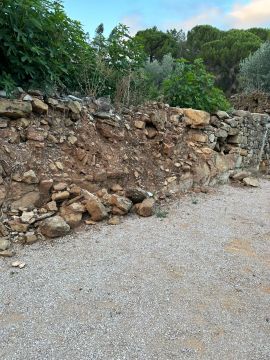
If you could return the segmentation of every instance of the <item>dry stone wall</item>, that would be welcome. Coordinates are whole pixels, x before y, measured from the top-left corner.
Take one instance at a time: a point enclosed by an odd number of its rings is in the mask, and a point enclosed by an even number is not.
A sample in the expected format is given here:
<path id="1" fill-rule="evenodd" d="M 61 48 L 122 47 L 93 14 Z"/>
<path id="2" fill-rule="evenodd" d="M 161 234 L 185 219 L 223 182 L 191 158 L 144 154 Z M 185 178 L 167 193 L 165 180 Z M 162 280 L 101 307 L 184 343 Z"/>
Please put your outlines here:
<path id="1" fill-rule="evenodd" d="M 228 181 L 229 177 L 241 180 L 250 185 L 254 184 L 248 177 L 250 171 L 258 171 L 260 167 L 267 171 L 269 167 L 269 129 L 270 119 L 267 114 L 255 114 L 244 111 L 235 111 L 230 114 L 220 111 L 214 114 L 191 109 L 173 108 L 163 103 L 151 103 L 123 110 L 118 114 L 107 99 L 77 98 L 71 96 L 63 98 L 47 98 L 37 91 L 22 93 L 17 100 L 0 99 L 0 256 L 12 256 L 10 248 L 16 242 L 30 244 L 44 237 L 53 237 L 64 235 L 74 228 L 83 224 L 91 225 L 103 220 L 113 225 L 118 224 L 124 215 L 133 212 L 141 216 L 151 216 L 154 212 L 157 203 L 178 193 L 192 190 L 205 191 L 205 187 Z"/>

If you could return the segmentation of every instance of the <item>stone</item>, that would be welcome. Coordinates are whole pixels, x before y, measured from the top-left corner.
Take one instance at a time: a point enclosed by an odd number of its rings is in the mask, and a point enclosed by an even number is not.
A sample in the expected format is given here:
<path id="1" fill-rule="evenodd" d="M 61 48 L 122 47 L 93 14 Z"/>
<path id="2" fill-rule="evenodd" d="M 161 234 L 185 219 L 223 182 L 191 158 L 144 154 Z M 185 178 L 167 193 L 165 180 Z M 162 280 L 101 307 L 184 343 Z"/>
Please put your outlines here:
<path id="1" fill-rule="evenodd" d="M 57 107 L 59 103 L 58 100 L 52 98 L 48 98 L 47 100 L 47 104 L 51 106 L 52 107 Z"/>
<path id="2" fill-rule="evenodd" d="M 33 111 L 39 114 L 46 114 L 48 111 L 48 105 L 43 102 L 43 101 L 36 98 L 32 100 L 32 103 Z"/>
<path id="3" fill-rule="evenodd" d="M 243 183 L 247 186 L 255 187 L 259 187 L 259 181 L 255 178 L 251 177 L 247 177 L 243 179 Z"/>
<path id="4" fill-rule="evenodd" d="M 15 252 L 10 250 L 6 250 L 4 251 L 0 251 L 0 256 L 3 257 L 11 257 L 15 255 Z"/>
<path id="5" fill-rule="evenodd" d="M 26 265 L 26 263 L 24 262 L 18 261 L 13 262 L 11 265 L 13 267 L 17 267 L 21 269 L 23 269 Z"/>
<path id="6" fill-rule="evenodd" d="M 56 193 L 53 193 L 52 196 L 52 200 L 55 201 L 60 201 L 68 199 L 70 197 L 70 193 L 67 191 L 60 191 Z"/>
<path id="7" fill-rule="evenodd" d="M 4 238 L 0 238 L 0 251 L 4 251 L 9 249 L 11 245 L 10 241 Z"/>
<path id="8" fill-rule="evenodd" d="M 237 173 L 232 176 L 233 179 L 236 180 L 241 181 L 245 178 L 248 178 L 250 174 L 248 171 L 241 171 Z"/>
<path id="9" fill-rule="evenodd" d="M 228 135 L 232 136 L 237 135 L 239 134 L 240 130 L 237 128 L 235 128 L 231 127 L 228 132 Z"/>
<path id="10" fill-rule="evenodd" d="M 53 189 L 56 191 L 61 191 L 66 190 L 68 186 L 67 183 L 63 182 L 62 182 L 55 184 L 53 187 Z"/>
<path id="11" fill-rule="evenodd" d="M 69 101 L 67 107 L 68 105 L 68 108 L 72 113 L 77 115 L 81 113 L 82 108 L 81 104 L 77 101 Z"/>
<path id="12" fill-rule="evenodd" d="M 227 112 L 223 111 L 218 111 L 214 114 L 218 116 L 218 118 L 222 120 L 229 119 L 230 117 Z"/>
<path id="13" fill-rule="evenodd" d="M 96 225 L 96 222 L 92 220 L 85 220 L 85 224 L 88 225 Z"/>
<path id="14" fill-rule="evenodd" d="M 109 125 L 105 120 L 100 120 L 100 118 L 96 123 L 96 127 L 102 136 L 112 141 L 116 140 L 120 141 L 124 139 L 125 135 L 125 133 L 123 129 L 120 129 L 120 127 L 112 124 L 114 123 L 112 121 Z"/>
<path id="15" fill-rule="evenodd" d="M 55 167 L 56 165 L 57 169 L 62 170 L 64 170 L 64 167 L 62 163 L 58 161 L 55 163 Z"/>
<path id="16" fill-rule="evenodd" d="M 128 188 L 125 193 L 125 196 L 131 200 L 134 204 L 144 202 L 142 201 L 148 197 L 148 193 L 144 190 L 138 187 L 136 188 Z"/>
<path id="17" fill-rule="evenodd" d="M 72 185 L 70 188 L 69 192 L 71 192 L 69 193 L 76 196 L 80 196 L 81 194 L 81 187 L 76 185 Z"/>
<path id="18" fill-rule="evenodd" d="M 33 96 L 37 96 L 43 98 L 43 92 L 41 90 L 35 89 L 30 89 L 29 88 L 28 93 Z"/>
<path id="19" fill-rule="evenodd" d="M 0 129 L 7 128 L 8 126 L 8 120 L 3 118 L 0 118 Z"/>
<path id="20" fill-rule="evenodd" d="M 111 225 L 119 225 L 120 223 L 121 222 L 119 217 L 118 216 L 114 216 L 112 217 L 108 220 L 108 224 Z"/>
<path id="21" fill-rule="evenodd" d="M 191 132 L 190 132 L 189 136 L 189 140 L 193 142 L 197 142 L 206 143 L 208 142 L 208 135 L 201 132 L 197 132 L 193 131 Z"/>
<path id="22" fill-rule="evenodd" d="M 139 204 L 138 203 L 137 210 L 137 214 L 143 217 L 149 217 L 153 215 L 154 213 L 155 200 L 151 198 L 149 198 L 144 200 L 143 201 L 143 202 Z"/>
<path id="23" fill-rule="evenodd" d="M 158 131 L 153 127 L 148 127 L 145 129 L 145 133 L 147 137 L 147 138 L 152 139 L 156 137 L 158 133 Z"/>
<path id="24" fill-rule="evenodd" d="M 163 155 L 170 157 L 172 157 L 174 153 L 175 145 L 174 143 L 163 143 L 162 147 L 162 151 Z"/>
<path id="25" fill-rule="evenodd" d="M 0 236 L 3 236 L 4 237 L 8 235 L 8 231 L 5 225 L 3 224 L 5 223 L 0 222 Z"/>
<path id="26" fill-rule="evenodd" d="M 159 131 L 163 131 L 165 127 L 165 124 L 167 119 L 167 115 L 166 111 L 162 110 L 157 110 L 150 114 L 150 123 L 152 123 L 155 128 Z"/>
<path id="27" fill-rule="evenodd" d="M 22 175 L 21 181 L 28 184 L 38 184 L 39 182 L 39 180 L 36 174 L 33 170 L 30 170 L 26 172 Z"/>
<path id="28" fill-rule="evenodd" d="M 241 144 L 243 142 L 243 138 L 242 134 L 236 134 L 238 135 L 234 135 L 229 137 L 228 138 L 227 142 L 230 144 Z"/>
<path id="29" fill-rule="evenodd" d="M 27 232 L 24 236 L 23 238 L 25 243 L 25 244 L 30 245 L 38 241 L 38 238 L 36 234 L 34 233 L 36 232 L 30 231 L 32 232 Z"/>
<path id="30" fill-rule="evenodd" d="M 121 210 L 124 214 L 127 214 L 130 210 L 132 206 L 132 201 L 125 197 L 116 195 L 111 195 L 110 199 L 109 200 L 110 205 L 112 205 L 116 207 Z"/>
<path id="31" fill-rule="evenodd" d="M 116 206 L 114 206 L 111 208 L 111 212 L 113 215 L 122 216 L 123 216 L 127 214 L 126 211 L 124 211 L 120 209 Z"/>
<path id="32" fill-rule="evenodd" d="M 29 227 L 29 224 L 27 223 L 23 223 L 19 220 L 21 219 L 15 219 L 13 220 L 9 220 L 8 223 L 9 226 L 12 231 L 26 233 Z"/>
<path id="33" fill-rule="evenodd" d="M 80 223 L 82 219 L 82 215 L 83 211 L 78 212 L 73 209 L 72 206 L 65 206 L 60 208 L 60 215 L 67 223 L 71 228 L 73 228 L 77 227 Z M 73 203 L 72 205 L 74 205 Z M 84 208 L 83 209 L 84 211 Z"/>
<path id="34" fill-rule="evenodd" d="M 14 100 L 0 99 L 0 116 L 5 116 L 9 118 L 15 119 L 29 116 L 32 111 L 32 107 L 31 103 L 17 100 Z"/>
<path id="35" fill-rule="evenodd" d="M 17 120 L 17 126 L 19 127 L 23 127 L 21 128 L 26 129 L 30 124 L 30 120 L 25 118 L 19 118 L 21 119 Z"/>
<path id="36" fill-rule="evenodd" d="M 24 211 L 21 216 L 20 218 L 23 223 L 32 223 L 33 220 L 35 220 L 35 213 L 32 211 L 29 212 L 25 211 Z"/>
<path id="37" fill-rule="evenodd" d="M 78 140 L 76 136 L 72 135 L 70 136 L 69 136 L 67 140 L 68 140 L 68 142 L 72 145 L 76 144 Z"/>
<path id="38" fill-rule="evenodd" d="M 32 128 L 28 128 L 27 131 L 26 136 L 27 140 L 30 140 L 40 142 L 44 142 L 45 138 L 43 131 L 37 130 Z"/>
<path id="39" fill-rule="evenodd" d="M 134 126 L 138 129 L 144 129 L 145 127 L 145 122 L 140 120 L 136 120 L 134 123 Z"/>
<path id="40" fill-rule="evenodd" d="M 122 186 L 118 184 L 115 184 L 111 186 L 111 190 L 114 192 L 116 192 L 123 191 L 123 190 Z"/>
<path id="41" fill-rule="evenodd" d="M 88 194 L 92 195 L 86 202 L 85 207 L 91 217 L 91 220 L 96 221 L 101 221 L 107 218 L 108 217 L 108 213 L 105 207 L 102 203 L 95 195 L 88 193 Z"/>
<path id="42" fill-rule="evenodd" d="M 78 202 L 74 202 L 68 206 L 72 211 L 79 213 L 84 213 L 86 211 L 85 207 L 82 203 Z"/>
<path id="43" fill-rule="evenodd" d="M 217 138 L 227 138 L 228 134 L 228 132 L 226 130 L 222 129 L 218 129 L 215 134 Z"/>
<path id="44" fill-rule="evenodd" d="M 56 215 L 56 216 L 47 219 L 43 221 L 40 225 L 39 229 L 42 235 L 43 235 L 49 238 L 53 238 L 63 236 L 69 233 L 70 229 L 70 227 L 66 222 L 61 216 Z"/>
<path id="45" fill-rule="evenodd" d="M 200 110 L 187 109 L 183 109 L 185 120 L 186 125 L 188 125 L 192 127 L 203 127 L 209 124 L 210 122 L 210 114 L 204 111 Z"/>
<path id="46" fill-rule="evenodd" d="M 5 186 L 1 185 L 0 186 L 0 206 L 3 204 L 7 194 Z"/>
<path id="47" fill-rule="evenodd" d="M 48 211 L 58 211 L 58 209 L 56 201 L 52 201 L 48 203 L 47 203 L 45 207 Z"/>
<path id="48" fill-rule="evenodd" d="M 26 209 L 30 208 L 34 208 L 39 201 L 40 199 L 40 193 L 36 191 L 32 191 L 32 192 L 27 193 L 24 195 L 19 199 L 11 203 L 11 208 L 13 209 L 26 208 Z"/>

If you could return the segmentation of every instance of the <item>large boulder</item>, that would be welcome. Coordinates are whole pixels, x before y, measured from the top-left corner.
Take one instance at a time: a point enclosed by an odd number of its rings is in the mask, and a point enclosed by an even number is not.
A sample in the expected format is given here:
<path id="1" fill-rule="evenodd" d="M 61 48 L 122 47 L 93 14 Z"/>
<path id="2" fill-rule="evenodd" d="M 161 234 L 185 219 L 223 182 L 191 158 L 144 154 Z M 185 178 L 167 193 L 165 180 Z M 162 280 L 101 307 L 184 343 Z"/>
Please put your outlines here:
<path id="1" fill-rule="evenodd" d="M 57 215 L 55 216 L 47 219 L 43 221 L 40 225 L 39 229 L 41 233 L 45 236 L 49 238 L 54 238 L 66 235 L 70 230 L 70 227 L 64 219 L 60 216 Z"/>
<path id="2" fill-rule="evenodd" d="M 32 106 L 30 102 L 25 102 L 17 100 L 0 99 L 0 116 L 5 116 L 13 119 L 20 118 L 27 116 L 32 112 Z"/>
<path id="3" fill-rule="evenodd" d="M 187 109 L 183 109 L 185 118 L 185 123 L 190 126 L 194 128 L 199 127 L 203 127 L 210 124 L 210 114 L 204 111 L 200 110 Z"/>

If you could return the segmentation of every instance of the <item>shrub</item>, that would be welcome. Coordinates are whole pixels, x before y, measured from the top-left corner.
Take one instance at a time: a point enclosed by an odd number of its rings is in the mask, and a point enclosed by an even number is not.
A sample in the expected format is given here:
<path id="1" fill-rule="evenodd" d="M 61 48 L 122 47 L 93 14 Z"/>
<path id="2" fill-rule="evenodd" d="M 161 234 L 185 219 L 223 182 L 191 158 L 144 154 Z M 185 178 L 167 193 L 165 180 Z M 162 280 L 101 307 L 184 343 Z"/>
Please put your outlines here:
<path id="1" fill-rule="evenodd" d="M 23 86 L 36 86 L 46 88 L 52 88 L 55 86 L 72 86 L 72 76 L 76 71 L 76 66 L 82 53 L 87 47 L 86 36 L 79 22 L 71 20 L 65 13 L 61 2 L 48 0 L 2 0 L 0 8 L 0 55 L 2 66 L 0 74 L 0 80 L 2 84 L 7 84 L 11 87 L 11 83 Z"/>
<path id="2" fill-rule="evenodd" d="M 270 92 L 270 40 L 261 45 L 261 47 L 253 54 L 241 62 L 240 67 L 240 72 L 239 76 L 240 88 L 245 91 L 248 92 L 259 90 L 267 92 Z"/>
<path id="3" fill-rule="evenodd" d="M 230 106 L 225 96 L 222 91 L 214 86 L 215 77 L 206 71 L 204 64 L 202 59 L 196 59 L 193 64 L 183 59 L 179 59 L 176 64 L 175 69 L 172 73 L 163 83 L 163 89 L 165 100 L 172 106 L 176 106 L 192 108 L 203 110 L 210 112 L 218 109 L 223 110 L 227 110 Z"/>

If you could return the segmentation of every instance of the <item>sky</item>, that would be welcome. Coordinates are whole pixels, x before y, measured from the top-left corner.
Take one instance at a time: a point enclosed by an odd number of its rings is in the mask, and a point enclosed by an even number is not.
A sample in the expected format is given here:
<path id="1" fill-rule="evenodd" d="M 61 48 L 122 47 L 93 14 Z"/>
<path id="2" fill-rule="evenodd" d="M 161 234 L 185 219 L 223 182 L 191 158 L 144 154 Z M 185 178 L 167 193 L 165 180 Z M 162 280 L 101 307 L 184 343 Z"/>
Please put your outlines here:
<path id="1" fill-rule="evenodd" d="M 100 23 L 104 23 L 106 35 L 119 23 L 123 23 L 129 26 L 131 34 L 135 34 L 139 30 L 155 26 L 162 30 L 175 28 L 179 30 L 182 29 L 186 32 L 196 25 L 205 24 L 209 24 L 217 27 L 221 29 L 238 28 L 246 29 L 252 27 L 266 27 L 270 28 L 270 0 L 189 0 L 124 0 L 63 0 L 64 5 L 67 13 L 72 19 L 79 20 L 83 25 L 85 30 L 93 36 L 95 30 Z"/>

